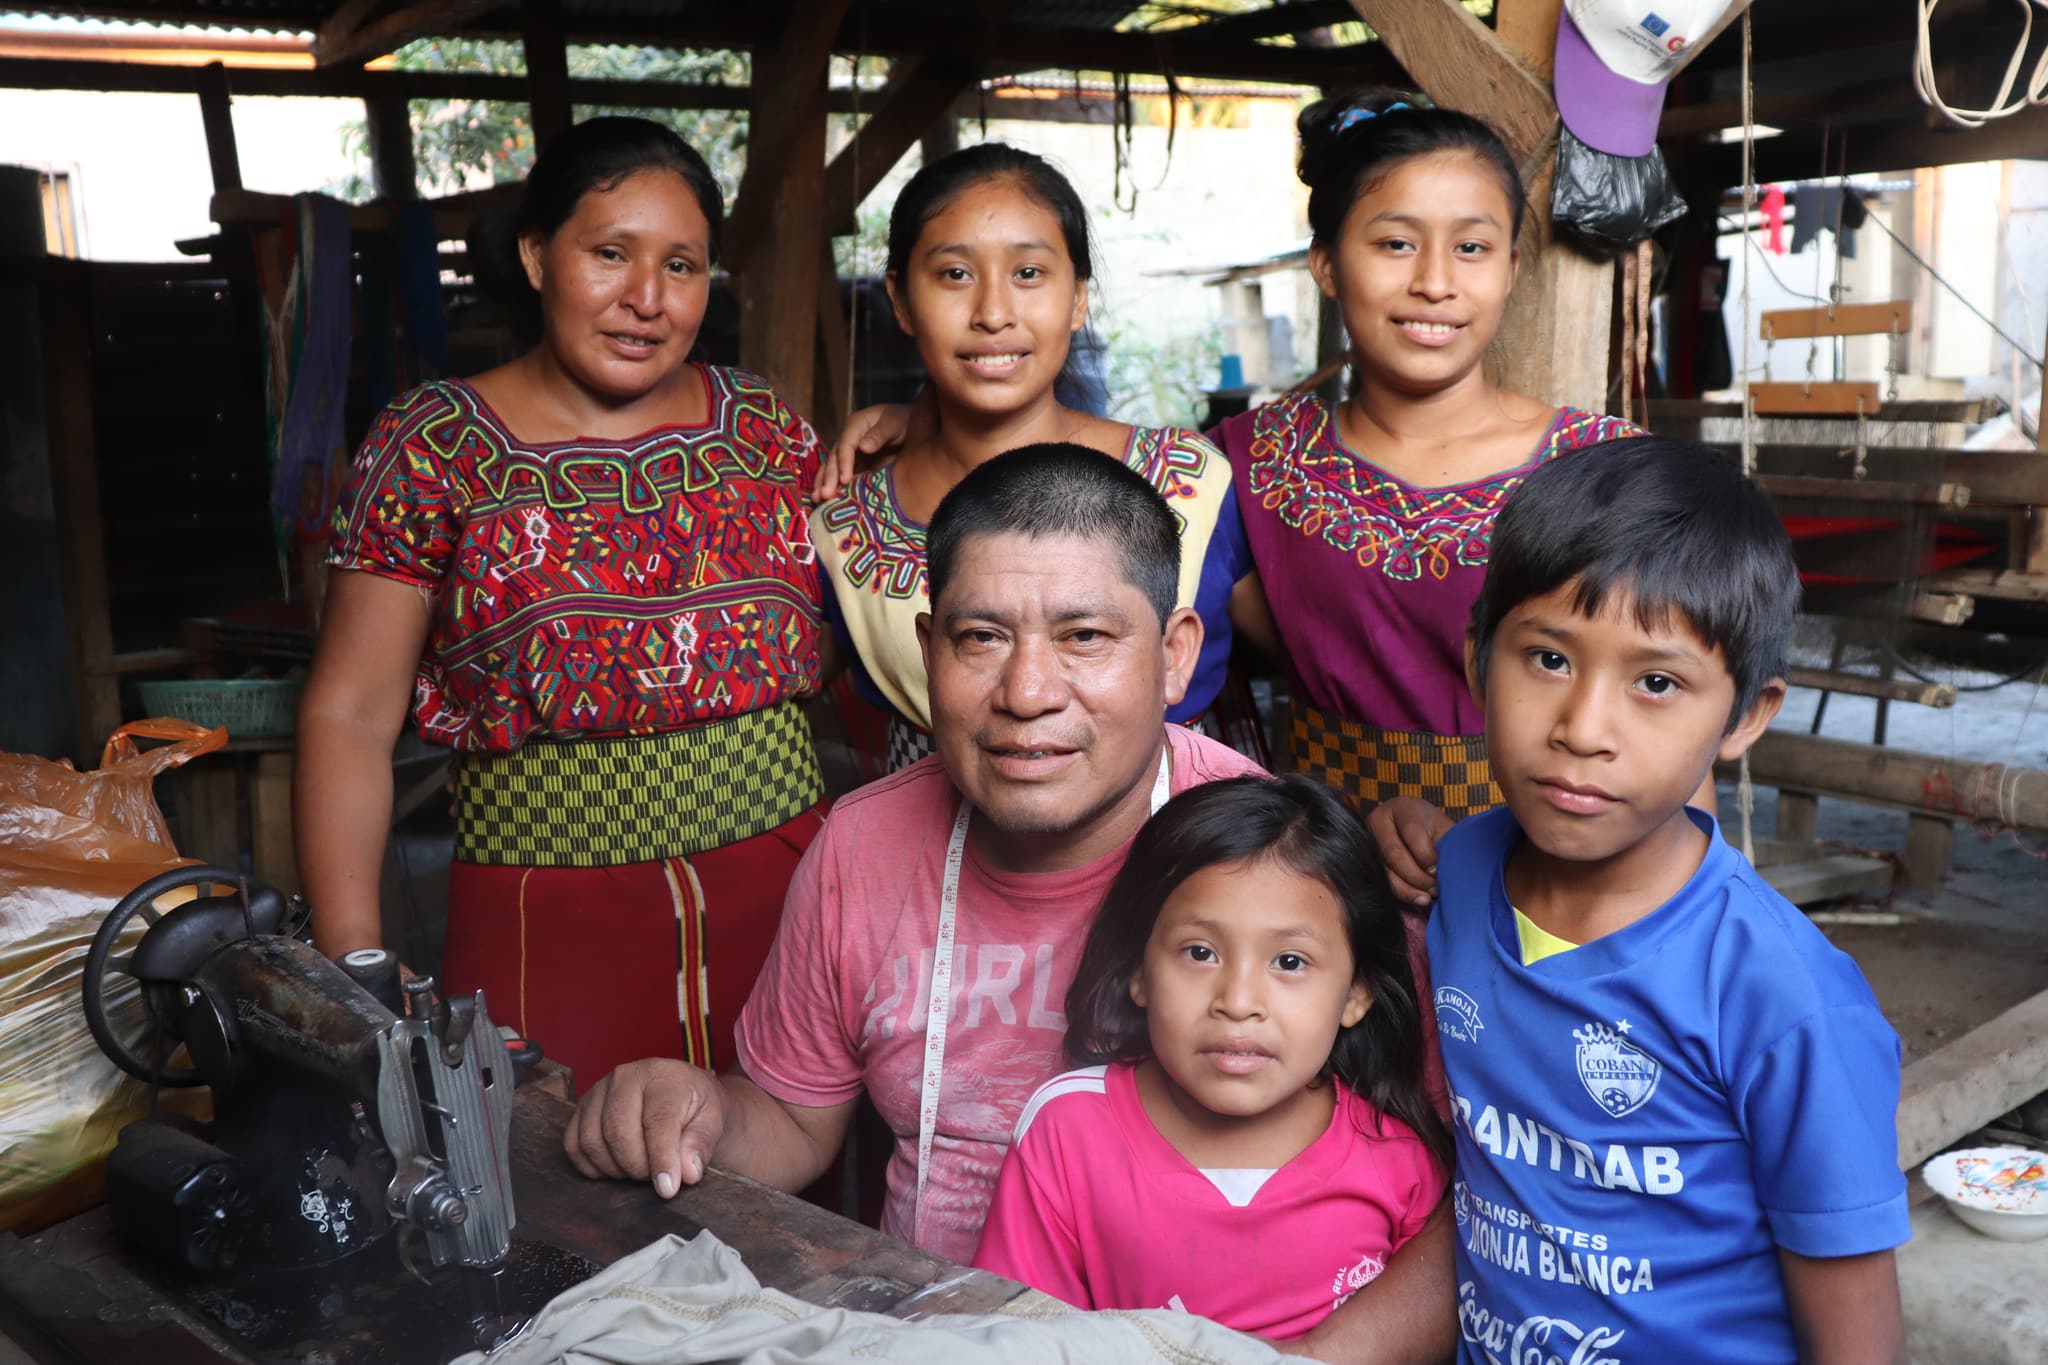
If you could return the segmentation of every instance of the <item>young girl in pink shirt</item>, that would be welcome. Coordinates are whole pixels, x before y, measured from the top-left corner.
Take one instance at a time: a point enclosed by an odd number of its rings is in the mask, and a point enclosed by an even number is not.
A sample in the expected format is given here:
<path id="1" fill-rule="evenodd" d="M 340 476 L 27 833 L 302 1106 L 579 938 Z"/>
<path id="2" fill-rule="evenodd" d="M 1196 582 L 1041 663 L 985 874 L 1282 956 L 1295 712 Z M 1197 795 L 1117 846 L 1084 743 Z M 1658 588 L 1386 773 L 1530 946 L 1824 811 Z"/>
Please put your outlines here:
<path id="1" fill-rule="evenodd" d="M 1394 1251 L 1420 1229 L 1442 1197 L 1450 1164 L 1449 1137 L 1425 1097 L 1422 1026 L 1402 918 L 1370 840 L 1333 792 L 1308 777 L 1214 781 L 1176 796 L 1141 830 L 1094 923 L 1067 1001 L 1069 1060 L 1081 1067 L 1047 1082 L 1022 1111 L 974 1263 L 1087 1309 L 1177 1308 L 1277 1339 L 1302 1336 L 1382 1270 Z"/>

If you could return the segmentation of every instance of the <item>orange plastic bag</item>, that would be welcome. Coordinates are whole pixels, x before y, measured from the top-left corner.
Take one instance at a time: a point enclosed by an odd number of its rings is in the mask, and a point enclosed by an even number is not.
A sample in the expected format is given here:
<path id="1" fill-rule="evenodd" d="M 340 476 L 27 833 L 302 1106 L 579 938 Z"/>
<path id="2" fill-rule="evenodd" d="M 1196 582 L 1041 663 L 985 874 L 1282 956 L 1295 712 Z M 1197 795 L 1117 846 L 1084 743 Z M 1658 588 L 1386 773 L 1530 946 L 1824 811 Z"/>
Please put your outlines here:
<path id="1" fill-rule="evenodd" d="M 181 861 L 152 794 L 155 777 L 226 744 L 228 732 L 178 720 L 146 720 L 124 726 L 108 739 L 98 770 L 81 774 L 68 763 L 0 751 L 0 1231 L 33 1229 L 66 1216 L 99 1198 L 101 1165 L 121 1126 L 147 1112 L 149 1088 L 127 1077 L 103 1056 L 87 1029 L 80 1001 L 84 958 L 105 913 L 141 882 Z M 143 1027 L 138 989 L 126 976 L 107 979 L 108 1013 L 124 1037 Z M 135 736 L 174 741 L 145 753 L 136 751 Z M 139 916 L 121 951 L 130 951 L 143 926 Z"/>

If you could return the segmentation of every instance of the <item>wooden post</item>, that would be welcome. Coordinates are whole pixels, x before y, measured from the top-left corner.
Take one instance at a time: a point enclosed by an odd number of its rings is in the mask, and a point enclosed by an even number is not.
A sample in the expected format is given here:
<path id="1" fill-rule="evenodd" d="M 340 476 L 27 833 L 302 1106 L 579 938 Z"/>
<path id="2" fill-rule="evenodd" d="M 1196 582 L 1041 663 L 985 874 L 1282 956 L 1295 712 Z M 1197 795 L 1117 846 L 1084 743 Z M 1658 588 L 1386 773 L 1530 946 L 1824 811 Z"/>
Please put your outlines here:
<path id="1" fill-rule="evenodd" d="M 784 400 L 800 410 L 814 410 L 820 290 L 821 243 L 827 240 L 823 213 L 827 78 L 830 47 L 848 0 L 799 0 L 778 46 L 756 50 L 751 87 L 748 163 L 725 236 L 727 263 L 740 272 L 741 365 L 767 378 Z"/>
<path id="2" fill-rule="evenodd" d="M 255 756 L 249 790 L 251 864 L 258 876 L 288 895 L 300 888 L 292 826 L 292 777 L 294 756 L 290 748 L 277 752 L 262 752 Z"/>
<path id="3" fill-rule="evenodd" d="M 835 441 L 849 414 L 852 356 L 847 324 L 847 314 L 840 297 L 839 283 L 831 238 L 823 238 L 818 281 L 817 326 L 819 340 L 815 398 L 811 420 L 823 440 Z"/>
<path id="4" fill-rule="evenodd" d="M 1780 842 L 1801 844 L 1814 842 L 1817 832 L 1818 798 L 1814 794 L 1782 789 L 1778 796 L 1775 836 Z"/>
<path id="5" fill-rule="evenodd" d="M 2037 426 L 2036 441 L 2038 450 L 2048 454 L 2048 371 L 2042 371 L 2040 403 L 2037 409 L 2036 422 Z M 2014 406 L 2017 411 L 2023 404 L 2023 392 L 2016 391 L 2014 397 Z M 2048 341 L 2044 341 L 2044 360 L 2048 360 Z"/>
<path id="6" fill-rule="evenodd" d="M 1519 276 L 1493 351 L 1496 381 L 1542 401 L 1606 411 L 1614 292 L 1614 265 L 1595 261 L 1552 239 L 1549 205 L 1558 125 L 1554 97 L 1544 76 L 1553 59 L 1561 0 L 1499 0 L 1496 31 L 1489 32 L 1454 0 L 1350 0 L 1354 8 L 1377 30 L 1417 83 L 1438 103 L 1470 111 L 1486 119 L 1501 135 L 1523 169 L 1529 203 L 1519 246 Z"/>
<path id="7" fill-rule="evenodd" d="M 572 111 L 569 97 L 565 37 L 558 0 L 523 0 L 522 10 L 524 45 L 528 73 L 530 118 L 537 150 L 544 150 L 550 141 L 572 125 Z"/>
<path id="8" fill-rule="evenodd" d="M 958 127 L 959 120 L 950 108 L 923 135 L 921 141 L 921 153 L 924 164 L 929 164 L 958 150 L 960 145 Z"/>
<path id="9" fill-rule="evenodd" d="M 1914 814 L 1909 816 L 1907 836 L 1901 860 L 1909 880 L 1917 889 L 1930 890 L 1940 887 L 1950 867 L 1953 851 L 1954 821 L 1936 816 Z"/>
<path id="10" fill-rule="evenodd" d="M 377 199 L 412 200 L 419 197 L 408 100 L 386 96 L 364 99 L 374 188 Z"/>
<path id="11" fill-rule="evenodd" d="M 1520 244 L 1520 274 L 1495 346 L 1498 382 L 1546 402 L 1567 404 L 1595 412 L 1606 412 L 1615 287 L 1615 264 L 1596 261 L 1554 238 L 1550 208 L 1556 154 L 1554 148 L 1542 151 L 1540 170 L 1528 180 L 1529 210 Z M 1561 0 L 1501 0 L 1497 19 L 1503 41 L 1516 58 L 1547 81 L 1552 73 Z"/>
<path id="12" fill-rule="evenodd" d="M 2037 506 L 2030 509 L 2024 556 L 2019 566 L 2026 573 L 2048 573 L 2048 508 Z M 2048 372 L 2042 372 L 2042 399 L 2037 411 L 2036 449 L 2048 454 Z M 2016 390 L 2014 396 L 2015 422 L 2023 409 L 2023 387 Z M 2023 375 L 2027 371 L 2022 367 L 2018 372 Z"/>
<path id="13" fill-rule="evenodd" d="M 242 181 L 231 113 L 231 100 L 226 68 L 221 62 L 212 62 L 202 68 L 198 80 L 198 94 L 214 192 L 241 189 Z"/>
<path id="14" fill-rule="evenodd" d="M 799 0 L 785 21 L 780 42 L 755 49 L 752 77 L 748 88 L 749 130 L 745 171 L 729 208 L 723 240 L 724 263 L 730 271 L 743 272 L 747 258 L 768 233 L 767 219 L 780 208 L 791 177 L 810 184 L 820 178 L 815 172 L 804 174 L 805 165 L 823 166 L 823 133 L 830 54 L 850 0 Z M 798 158 L 794 144 L 799 137 L 818 143 L 815 157 Z"/>
<path id="15" fill-rule="evenodd" d="M 86 266 L 81 261 L 47 260 L 37 303 L 41 318 L 52 502 L 59 530 L 58 551 L 78 753 L 82 760 L 92 760 L 120 721 L 119 679 L 114 669 L 95 436 L 91 338 L 92 326 Z"/>
<path id="16" fill-rule="evenodd" d="M 1553 77 L 1556 36 L 1563 0 L 1499 0 L 1496 9 L 1496 32 L 1504 45 L 1538 78 L 1548 83 Z"/>

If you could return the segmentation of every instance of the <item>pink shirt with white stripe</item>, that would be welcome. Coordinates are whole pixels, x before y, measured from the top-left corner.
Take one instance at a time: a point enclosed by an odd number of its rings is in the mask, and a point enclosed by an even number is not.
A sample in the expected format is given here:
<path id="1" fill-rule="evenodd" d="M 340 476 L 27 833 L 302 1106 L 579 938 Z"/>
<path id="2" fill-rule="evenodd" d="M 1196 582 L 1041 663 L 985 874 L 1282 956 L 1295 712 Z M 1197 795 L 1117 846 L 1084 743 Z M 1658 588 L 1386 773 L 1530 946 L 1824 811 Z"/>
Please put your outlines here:
<path id="1" fill-rule="evenodd" d="M 1143 1109 L 1129 1064 L 1070 1071 L 1043 1085 L 1022 1112 L 974 1263 L 1081 1307 L 1095 1309 L 1179 1308 L 1245 1331 L 1284 1339 L 1301 1336 L 1382 1271 L 1392 1254 L 1421 1228 L 1443 1193 L 1445 1176 L 1413 1130 L 1336 1084 L 1337 1105 L 1325 1133 L 1277 1171 L 1199 1170 L 1161 1135 Z"/>
<path id="2" fill-rule="evenodd" d="M 867 1092 L 896 1137 L 887 1175 L 883 1231 L 912 1241 L 921 1076 L 945 853 L 960 798 L 937 758 L 929 758 L 840 799 L 793 876 L 773 948 L 734 1031 L 738 1057 L 749 1078 L 778 1100 L 808 1108 L 838 1106 Z M 969 838 L 960 880 L 951 1008 L 939 1116 L 924 1206 L 923 1247 L 961 1263 L 971 1256 L 1016 1118 L 1033 1092 L 1060 1069 L 1066 1026 L 1064 1003 L 1090 923 L 1128 851 L 1128 845 L 1078 869 L 1032 874 L 1006 872 L 983 861 Z M 1173 793 L 1215 780 L 1260 772 L 1251 760 L 1195 732 L 1167 724 Z"/>

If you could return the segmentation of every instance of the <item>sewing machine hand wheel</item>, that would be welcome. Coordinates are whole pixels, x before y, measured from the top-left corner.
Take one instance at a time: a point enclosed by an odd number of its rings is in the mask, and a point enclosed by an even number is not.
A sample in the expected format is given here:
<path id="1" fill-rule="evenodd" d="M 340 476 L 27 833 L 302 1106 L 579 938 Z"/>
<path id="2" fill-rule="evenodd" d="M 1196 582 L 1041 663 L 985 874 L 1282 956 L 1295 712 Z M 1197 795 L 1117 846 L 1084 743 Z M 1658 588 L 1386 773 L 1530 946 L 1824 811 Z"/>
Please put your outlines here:
<path id="1" fill-rule="evenodd" d="M 227 943 L 258 934 L 298 934 L 304 926 L 303 903 L 289 902 L 273 888 L 217 866 L 178 867 L 147 880 L 121 899 L 100 925 L 85 961 L 82 994 L 87 1025 L 99 1047 L 121 1070 L 145 1082 L 168 1087 L 192 1087 L 207 1083 L 191 1066 L 171 1068 L 164 1061 L 176 1040 L 170 1025 L 172 994 L 206 957 Z M 114 1032 L 107 1015 L 106 978 L 110 968 L 137 980 L 144 1011 L 167 1044 L 156 1062 L 144 1061 Z M 171 915 L 156 908 L 156 902 L 174 890 L 203 887 L 235 888 L 231 894 L 191 899 Z M 139 916 L 149 927 L 132 953 L 118 958 L 112 953 L 125 928 Z"/>

